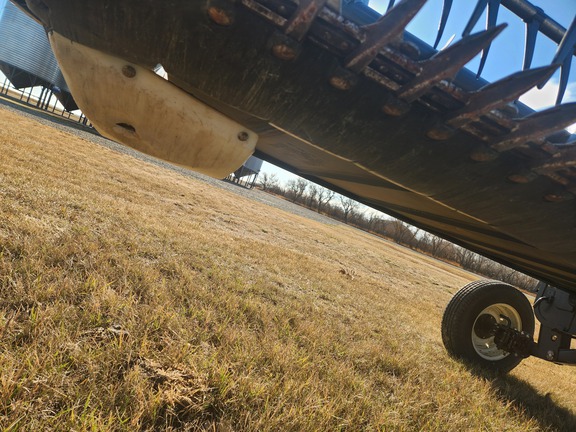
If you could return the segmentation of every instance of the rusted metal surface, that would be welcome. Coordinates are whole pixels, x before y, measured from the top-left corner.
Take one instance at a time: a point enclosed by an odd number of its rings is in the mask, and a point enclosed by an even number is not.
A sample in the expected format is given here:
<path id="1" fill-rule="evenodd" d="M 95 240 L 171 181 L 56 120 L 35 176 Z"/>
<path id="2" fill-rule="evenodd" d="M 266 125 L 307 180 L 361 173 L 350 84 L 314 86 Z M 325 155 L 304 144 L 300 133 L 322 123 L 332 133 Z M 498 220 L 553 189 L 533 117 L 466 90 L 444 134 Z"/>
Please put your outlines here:
<path id="1" fill-rule="evenodd" d="M 324 6 L 327 0 L 300 0 L 298 7 L 294 15 L 286 24 L 285 33 L 291 37 L 298 41 L 302 41 L 319 12 Z"/>
<path id="2" fill-rule="evenodd" d="M 450 114 L 446 120 L 446 124 L 454 128 L 458 128 L 497 108 L 507 104 L 515 100 L 520 96 L 535 86 L 541 81 L 552 75 L 557 69 L 557 65 L 553 65 L 515 73 L 494 83 L 490 84 L 471 94 L 469 103 L 461 109 Z"/>
<path id="3" fill-rule="evenodd" d="M 491 147 L 495 150 L 499 152 L 507 151 L 523 145 L 527 145 L 529 141 L 541 139 L 557 131 L 573 124 L 576 117 L 576 103 L 570 103 L 551 108 L 542 112 L 538 112 L 518 121 L 516 130 L 494 142 Z"/>
<path id="4" fill-rule="evenodd" d="M 421 9 L 427 0 L 404 0 L 391 10 L 381 17 L 378 21 L 363 28 L 365 35 L 361 43 L 348 57 L 345 61 L 345 66 L 352 71 L 357 73 L 364 69 L 378 54 L 383 47 L 389 44 L 395 39 L 400 37 L 405 28 L 408 24 Z"/>
<path id="5" fill-rule="evenodd" d="M 416 76 L 414 80 L 403 86 L 397 93 L 397 97 L 405 101 L 410 102 L 415 100 L 427 91 L 434 85 L 444 79 L 452 78 L 467 63 L 494 40 L 498 35 L 507 25 L 503 25 L 472 35 L 466 37 L 457 43 L 440 52 L 428 60 L 421 63 L 422 72 Z"/>

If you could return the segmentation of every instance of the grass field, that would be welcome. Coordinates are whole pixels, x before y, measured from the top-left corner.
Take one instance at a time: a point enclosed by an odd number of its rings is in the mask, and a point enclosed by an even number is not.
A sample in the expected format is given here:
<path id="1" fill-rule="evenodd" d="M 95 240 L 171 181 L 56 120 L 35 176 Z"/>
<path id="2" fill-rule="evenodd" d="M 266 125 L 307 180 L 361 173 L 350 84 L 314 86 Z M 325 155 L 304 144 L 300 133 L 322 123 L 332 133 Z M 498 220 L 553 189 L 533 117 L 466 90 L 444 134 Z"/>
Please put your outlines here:
<path id="1" fill-rule="evenodd" d="M 201 181 L 131 158 L 0 107 L 0 426 L 5 430 L 75 430 L 355 431 L 576 430 L 576 389 L 574 370 L 529 358 L 506 378 L 480 377 L 447 355 L 440 341 L 441 312 L 453 293 L 475 276 L 346 226 L 320 223 L 253 201 Z"/>

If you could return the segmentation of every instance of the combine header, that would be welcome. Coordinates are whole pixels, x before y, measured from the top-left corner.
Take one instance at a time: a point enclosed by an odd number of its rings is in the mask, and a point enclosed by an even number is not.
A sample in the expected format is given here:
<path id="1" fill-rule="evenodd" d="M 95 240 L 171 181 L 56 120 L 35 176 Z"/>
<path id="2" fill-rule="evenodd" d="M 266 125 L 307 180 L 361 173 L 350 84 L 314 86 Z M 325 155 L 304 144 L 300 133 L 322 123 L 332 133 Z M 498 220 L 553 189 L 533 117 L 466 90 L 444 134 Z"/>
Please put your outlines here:
<path id="1" fill-rule="evenodd" d="M 533 342 L 534 320 L 531 306 L 522 294 L 499 282 L 476 282 L 457 293 L 445 312 L 442 331 L 446 348 L 453 354 L 489 368 L 508 371 L 530 353 L 554 362 L 576 363 L 576 356 L 569 343 L 576 332 L 576 139 L 564 129 L 576 121 L 576 103 L 560 103 L 567 86 L 576 37 L 574 22 L 567 30 L 526 0 L 479 0 L 459 41 L 437 51 L 453 4 L 445 0 L 433 47 L 404 30 L 423 6 L 426 0 L 391 1 L 383 17 L 361 2 L 326 0 L 121 0 L 84 1 L 73 0 L 13 0 L 45 26 L 68 86 L 78 104 L 101 134 L 156 156 L 222 178 L 239 167 L 251 154 L 280 165 L 293 172 L 543 281 L 534 307 L 542 324 L 538 344 Z M 506 8 L 527 24 L 523 69 L 491 84 L 478 77 L 495 52 L 490 46 L 507 25 L 498 23 L 498 12 Z M 557 106 L 538 113 L 516 101 L 523 93 L 546 82 L 559 67 L 561 71 Z M 530 69 L 537 38 L 549 37 L 558 47 L 548 66 Z M 481 52 L 480 69 L 471 72 L 463 67 Z M 486 8 L 488 20 L 484 31 L 472 32 Z M 167 81 L 151 72 L 159 63 L 167 71 Z"/>

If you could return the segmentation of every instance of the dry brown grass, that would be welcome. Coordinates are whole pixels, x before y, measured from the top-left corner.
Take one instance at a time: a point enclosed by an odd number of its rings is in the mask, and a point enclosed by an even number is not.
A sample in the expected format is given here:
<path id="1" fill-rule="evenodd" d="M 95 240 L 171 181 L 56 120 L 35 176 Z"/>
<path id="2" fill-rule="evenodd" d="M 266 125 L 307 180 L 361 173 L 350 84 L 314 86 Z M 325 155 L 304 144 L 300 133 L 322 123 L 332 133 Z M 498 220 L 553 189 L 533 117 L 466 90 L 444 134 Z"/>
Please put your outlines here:
<path id="1" fill-rule="evenodd" d="M 442 310 L 452 294 L 474 276 L 348 227 L 324 225 L 246 199 L 207 184 L 125 156 L 0 108 L 0 425 L 6 430 L 125 430 L 322 431 L 572 430 L 576 429 L 574 371 L 529 358 L 507 378 L 490 379 L 476 375 L 446 355 L 439 334 Z"/>

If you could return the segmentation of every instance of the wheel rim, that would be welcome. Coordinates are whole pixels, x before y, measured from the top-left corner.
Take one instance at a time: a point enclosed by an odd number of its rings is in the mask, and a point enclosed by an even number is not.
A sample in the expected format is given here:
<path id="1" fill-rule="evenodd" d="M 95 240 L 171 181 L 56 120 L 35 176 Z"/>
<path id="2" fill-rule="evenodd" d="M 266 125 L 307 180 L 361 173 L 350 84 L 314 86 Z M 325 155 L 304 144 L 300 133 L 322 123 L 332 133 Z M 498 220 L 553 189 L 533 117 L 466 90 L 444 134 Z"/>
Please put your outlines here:
<path id="1" fill-rule="evenodd" d="M 522 330 L 522 321 L 520 315 L 516 309 L 509 305 L 500 303 L 488 306 L 477 316 L 472 327 L 471 336 L 472 340 L 472 344 L 476 352 L 481 358 L 491 361 L 497 361 L 506 358 L 510 353 L 500 349 L 496 345 L 494 341 L 494 336 L 487 334 L 486 327 L 491 323 L 506 324 L 508 320 L 502 319 L 502 315 L 506 317 L 510 320 L 510 326 L 520 331 Z"/>

